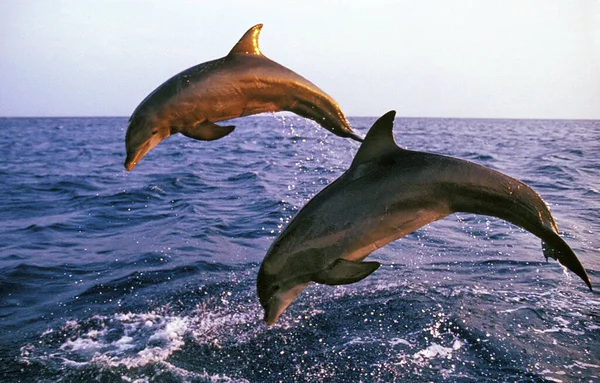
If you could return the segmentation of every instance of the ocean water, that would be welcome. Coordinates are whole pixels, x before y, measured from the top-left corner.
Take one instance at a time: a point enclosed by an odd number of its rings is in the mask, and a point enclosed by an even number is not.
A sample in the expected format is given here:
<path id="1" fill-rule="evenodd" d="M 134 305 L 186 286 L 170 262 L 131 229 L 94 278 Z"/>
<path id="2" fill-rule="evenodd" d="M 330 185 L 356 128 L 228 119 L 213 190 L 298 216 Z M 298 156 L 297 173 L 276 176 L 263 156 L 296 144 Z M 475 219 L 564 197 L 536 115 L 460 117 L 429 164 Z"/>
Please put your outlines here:
<path id="1" fill-rule="evenodd" d="M 492 120 L 460 119 L 396 119 L 395 137 L 402 147 L 449 155 L 477 162 L 525 181 L 548 202 L 562 234 L 587 269 L 596 291 L 591 293 L 577 276 L 565 271 L 555 260 L 544 261 L 538 238 L 501 220 L 461 213 L 425 227 L 371 254 L 384 266 L 360 283 L 336 287 L 312 284 L 271 328 L 264 325 L 255 289 L 256 272 L 268 246 L 300 207 L 347 168 L 360 144 L 334 136 L 309 121 L 294 116 L 264 115 L 236 120 L 237 129 L 229 137 L 213 142 L 199 142 L 177 135 L 166 140 L 149 153 L 131 173 L 123 170 L 126 118 L 0 118 L 0 380 L 4 382 L 564 382 L 599 382 L 600 374 L 600 121 Z M 364 135 L 376 118 L 351 118 L 351 126 Z"/>

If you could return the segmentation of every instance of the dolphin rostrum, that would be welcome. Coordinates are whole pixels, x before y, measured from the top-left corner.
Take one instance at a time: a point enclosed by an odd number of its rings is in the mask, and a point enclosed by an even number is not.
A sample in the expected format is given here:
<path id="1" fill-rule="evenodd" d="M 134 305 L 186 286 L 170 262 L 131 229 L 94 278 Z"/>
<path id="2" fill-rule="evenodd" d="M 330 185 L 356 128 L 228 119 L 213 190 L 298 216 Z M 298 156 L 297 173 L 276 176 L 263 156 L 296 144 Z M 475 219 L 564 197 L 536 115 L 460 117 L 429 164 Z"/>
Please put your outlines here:
<path id="1" fill-rule="evenodd" d="M 591 291 L 591 283 L 586 271 L 570 247 L 558 234 L 557 226 L 546 204 L 532 188 L 515 179 L 480 165 L 452 157 L 402 149 L 395 144 L 392 131 L 395 112 L 391 111 L 380 118 L 368 132 L 350 167 L 345 173 L 315 196 L 302 208 L 270 247 L 260 267 L 257 280 L 257 294 L 265 312 L 264 319 L 268 325 L 273 324 L 287 307 L 310 282 L 332 285 L 349 284 L 362 280 L 381 266 L 378 262 L 361 262 L 373 251 L 427 224 L 457 212 L 480 214 L 501 218 L 526 230 L 541 238 L 544 255 L 555 259 L 582 278 Z"/>
<path id="2" fill-rule="evenodd" d="M 266 112 L 288 111 L 316 122 L 336 135 L 362 141 L 351 129 L 346 118 L 337 103 L 328 95 L 315 85 L 294 72 L 264 56 L 259 49 L 258 38 L 263 24 L 258 24 L 247 31 L 227 56 L 194 66 L 172 77 L 148 95 L 134 111 L 130 119 L 126 135 L 126 169 L 131 171 L 149 151 L 165 138 L 176 133 L 199 140 L 215 140 L 230 134 L 236 127 L 216 125 L 215 122 Z"/>

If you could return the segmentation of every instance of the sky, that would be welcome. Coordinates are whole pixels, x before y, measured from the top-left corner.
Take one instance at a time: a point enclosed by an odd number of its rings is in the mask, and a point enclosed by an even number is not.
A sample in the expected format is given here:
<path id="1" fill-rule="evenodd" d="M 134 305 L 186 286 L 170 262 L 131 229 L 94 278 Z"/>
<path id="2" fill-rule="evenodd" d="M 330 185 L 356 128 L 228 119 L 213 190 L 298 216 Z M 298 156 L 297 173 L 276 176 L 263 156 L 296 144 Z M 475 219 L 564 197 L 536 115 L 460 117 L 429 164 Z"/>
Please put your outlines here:
<path id="1" fill-rule="evenodd" d="M 146 95 L 171 76 L 191 66 L 226 55 L 247 29 L 256 24 L 264 23 L 259 43 L 263 54 L 310 80 L 335 99 L 347 116 L 378 116 L 393 108 L 403 117 L 524 118 L 600 119 L 600 0 L 495 0 L 451 1 L 447 0 L 287 1 L 242 1 L 64 0 L 0 0 L 0 116 L 129 116 Z"/>

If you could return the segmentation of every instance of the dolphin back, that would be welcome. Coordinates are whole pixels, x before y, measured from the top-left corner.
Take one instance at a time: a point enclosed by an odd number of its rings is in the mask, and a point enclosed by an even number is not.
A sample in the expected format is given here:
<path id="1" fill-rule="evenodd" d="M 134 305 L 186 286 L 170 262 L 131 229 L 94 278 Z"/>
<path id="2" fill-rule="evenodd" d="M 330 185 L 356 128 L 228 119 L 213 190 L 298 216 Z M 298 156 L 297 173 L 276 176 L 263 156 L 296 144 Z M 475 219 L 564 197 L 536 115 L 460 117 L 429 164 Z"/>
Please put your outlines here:
<path id="1" fill-rule="evenodd" d="M 443 202 L 448 208 L 447 213 L 461 212 L 492 216 L 505 220 L 530 232 L 542 240 L 542 248 L 546 258 L 554 258 L 577 275 L 592 289 L 589 277 L 574 252 L 558 234 L 558 228 L 548 207 L 542 199 L 531 187 L 520 181 L 497 171 L 471 162 L 451 157 L 402 149 L 395 143 L 392 130 L 395 112 L 391 111 L 381 117 L 368 132 L 350 168 L 359 173 L 361 167 L 380 169 L 384 169 L 392 164 L 393 172 L 399 174 L 405 185 L 418 181 L 423 195 L 432 194 L 436 202 Z M 413 174 L 419 175 L 411 178 L 406 175 Z M 423 203 L 431 204 L 431 199 Z"/>

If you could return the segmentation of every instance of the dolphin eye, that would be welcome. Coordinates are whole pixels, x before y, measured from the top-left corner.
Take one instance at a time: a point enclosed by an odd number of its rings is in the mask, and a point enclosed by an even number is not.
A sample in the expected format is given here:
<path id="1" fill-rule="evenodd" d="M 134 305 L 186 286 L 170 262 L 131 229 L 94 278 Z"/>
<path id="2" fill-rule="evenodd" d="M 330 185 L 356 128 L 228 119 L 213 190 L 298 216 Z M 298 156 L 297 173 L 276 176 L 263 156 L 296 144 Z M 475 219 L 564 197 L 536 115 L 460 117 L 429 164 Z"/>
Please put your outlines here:
<path id="1" fill-rule="evenodd" d="M 274 284 L 276 285 L 271 286 L 269 290 L 269 296 L 273 296 L 280 288 L 279 284 Z"/>

